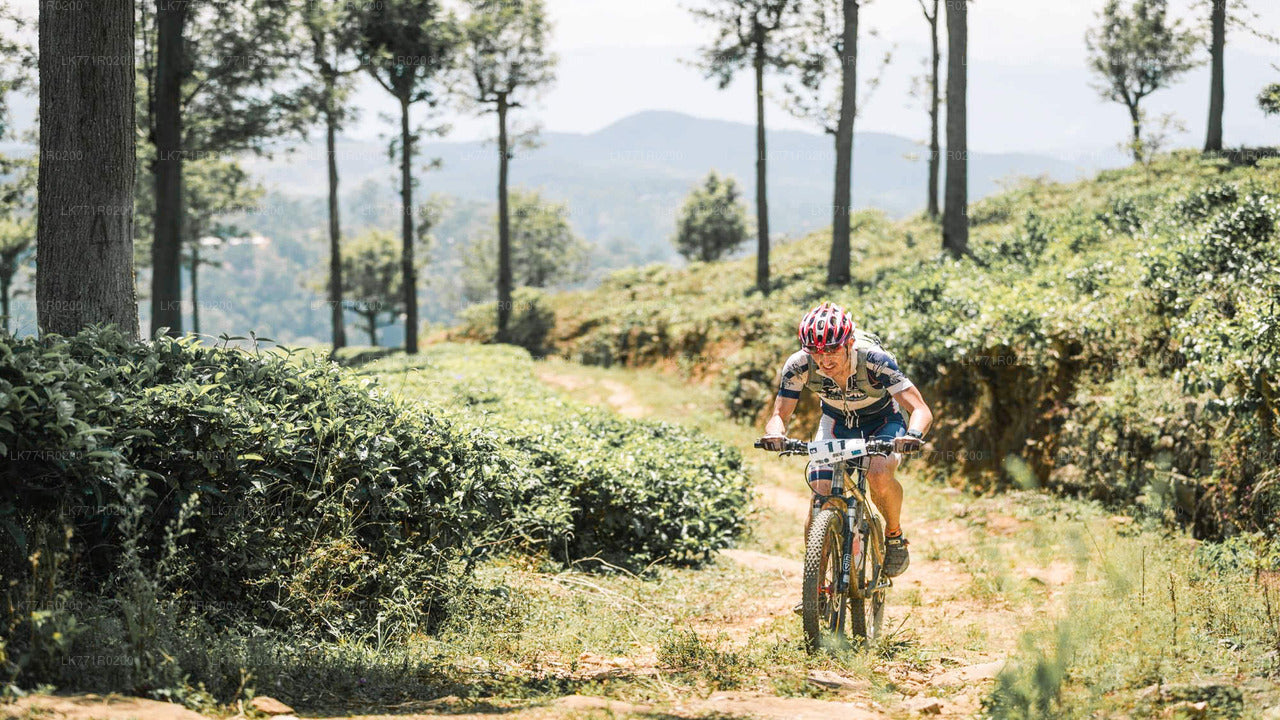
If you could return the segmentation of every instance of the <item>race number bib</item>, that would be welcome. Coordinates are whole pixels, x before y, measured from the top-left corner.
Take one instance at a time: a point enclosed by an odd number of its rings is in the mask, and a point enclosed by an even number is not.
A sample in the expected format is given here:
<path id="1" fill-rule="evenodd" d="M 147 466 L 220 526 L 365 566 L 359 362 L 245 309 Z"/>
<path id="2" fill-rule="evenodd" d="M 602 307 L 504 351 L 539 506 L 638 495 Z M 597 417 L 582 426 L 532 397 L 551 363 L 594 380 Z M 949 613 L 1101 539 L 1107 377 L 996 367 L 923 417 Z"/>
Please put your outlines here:
<path id="1" fill-rule="evenodd" d="M 819 464 L 827 465 L 860 457 L 866 455 L 866 442 L 861 439 L 830 439 L 810 442 L 808 446 L 810 460 Z"/>

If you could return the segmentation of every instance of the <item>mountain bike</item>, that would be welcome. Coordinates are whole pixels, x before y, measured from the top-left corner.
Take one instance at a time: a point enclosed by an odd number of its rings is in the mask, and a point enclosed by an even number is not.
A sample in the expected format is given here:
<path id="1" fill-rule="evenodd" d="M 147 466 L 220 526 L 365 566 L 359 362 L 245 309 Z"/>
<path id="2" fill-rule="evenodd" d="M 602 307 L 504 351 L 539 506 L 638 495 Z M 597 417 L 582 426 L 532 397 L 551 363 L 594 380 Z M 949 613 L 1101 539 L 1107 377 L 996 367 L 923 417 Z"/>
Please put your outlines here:
<path id="1" fill-rule="evenodd" d="M 842 646 L 853 640 L 869 646 L 877 640 L 881 631 L 887 590 L 893 583 L 883 572 L 885 553 L 885 520 L 869 495 L 866 478 L 867 458 L 872 455 L 888 455 L 893 452 L 893 442 L 885 440 L 833 439 L 810 442 L 788 439 L 780 455 L 806 455 L 812 462 L 834 466 L 831 494 L 818 496 L 820 510 L 813 516 L 806 542 L 802 595 L 804 629 L 809 651 Z"/>

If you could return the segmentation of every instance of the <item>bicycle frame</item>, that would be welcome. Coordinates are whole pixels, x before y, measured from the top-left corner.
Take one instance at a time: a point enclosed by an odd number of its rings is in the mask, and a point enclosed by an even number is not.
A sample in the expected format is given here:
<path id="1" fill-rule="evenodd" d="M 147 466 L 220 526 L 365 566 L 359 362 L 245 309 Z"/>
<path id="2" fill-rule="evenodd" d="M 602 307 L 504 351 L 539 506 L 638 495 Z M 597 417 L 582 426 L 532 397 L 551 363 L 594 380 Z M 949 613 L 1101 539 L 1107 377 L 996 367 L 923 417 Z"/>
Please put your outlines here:
<path id="1" fill-rule="evenodd" d="M 817 546 L 818 535 L 806 530 L 806 553 L 803 609 L 806 635 L 812 651 L 820 645 L 823 625 L 843 638 L 846 634 L 845 623 L 850 616 L 848 605 L 853 602 L 857 609 L 855 628 L 858 634 L 873 642 L 880 629 L 884 604 L 883 594 L 893 581 L 882 572 L 886 554 L 884 517 L 870 496 L 867 483 L 868 457 L 875 455 L 887 456 L 895 451 L 895 442 L 883 439 L 827 439 L 809 442 L 791 439 L 763 438 L 756 442 L 756 448 L 775 450 L 784 455 L 807 455 L 812 463 L 833 468 L 830 494 L 815 493 L 814 510 L 822 516 L 822 547 Z M 838 539 L 840 566 L 826 565 L 830 556 L 826 540 L 837 527 L 843 533 Z M 830 585 L 823 584 L 830 570 Z"/>
<path id="2" fill-rule="evenodd" d="M 845 518 L 845 528 L 842 551 L 843 560 L 836 591 L 840 594 L 851 592 L 851 572 L 862 560 L 862 555 L 868 548 L 854 547 L 854 543 L 860 543 L 863 529 L 861 525 L 867 516 L 872 518 L 871 526 L 864 529 L 871 538 L 872 583 L 870 587 L 857 590 L 858 595 L 868 600 L 876 592 L 891 586 L 891 581 L 882 577 L 885 550 L 884 545 L 884 518 L 868 492 L 866 477 L 866 460 L 869 456 L 864 453 L 856 457 L 838 461 L 833 466 L 831 495 L 819 495 L 819 509 L 834 509 Z M 856 478 L 847 495 L 844 481 L 846 477 Z"/>
<path id="3" fill-rule="evenodd" d="M 809 442 L 791 439 L 763 438 L 756 442 L 756 448 L 775 450 L 784 455 L 808 455 L 810 462 L 833 468 L 830 494 L 815 493 L 814 510 L 821 514 L 824 546 L 817 547 L 818 536 L 806 529 L 806 553 L 803 609 L 806 635 L 812 651 L 820 645 L 824 625 L 842 637 L 846 635 L 845 622 L 850 617 L 848 605 L 854 603 L 858 613 L 854 628 L 864 639 L 873 641 L 879 633 L 884 604 L 883 592 L 893 584 L 882 572 L 886 553 L 884 516 L 869 495 L 867 481 L 868 457 L 875 455 L 887 456 L 895 451 L 895 442 L 882 439 L 827 439 Z M 838 537 L 839 567 L 826 564 L 830 558 L 826 537 L 838 527 L 843 534 Z M 831 584 L 823 586 L 828 570 Z M 857 583 L 852 581 L 856 571 Z"/>

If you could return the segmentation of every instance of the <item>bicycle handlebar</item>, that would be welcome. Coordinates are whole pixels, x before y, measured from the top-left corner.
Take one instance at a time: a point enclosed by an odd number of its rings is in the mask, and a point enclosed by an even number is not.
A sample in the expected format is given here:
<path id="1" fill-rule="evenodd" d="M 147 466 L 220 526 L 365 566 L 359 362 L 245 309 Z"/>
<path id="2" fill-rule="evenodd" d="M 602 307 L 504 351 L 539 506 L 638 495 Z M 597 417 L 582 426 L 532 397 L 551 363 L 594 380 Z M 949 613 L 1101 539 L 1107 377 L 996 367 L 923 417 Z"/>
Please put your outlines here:
<path id="1" fill-rule="evenodd" d="M 867 448 L 868 454 L 888 456 L 894 452 L 895 443 L 890 440 L 872 440 L 867 442 Z"/>
<path id="2" fill-rule="evenodd" d="M 889 455 L 894 452 L 894 443 L 890 440 L 867 440 L 866 445 L 867 455 Z M 783 450 L 779 451 L 779 455 L 809 454 L 809 443 L 801 440 L 786 438 Z M 762 439 L 757 441 L 753 444 L 756 449 L 765 449 Z"/>
<path id="3" fill-rule="evenodd" d="M 805 441 L 787 438 L 784 445 L 784 449 L 780 451 L 780 454 L 808 454 L 808 445 Z M 766 449 L 762 440 L 757 440 L 753 446 L 758 449 Z"/>

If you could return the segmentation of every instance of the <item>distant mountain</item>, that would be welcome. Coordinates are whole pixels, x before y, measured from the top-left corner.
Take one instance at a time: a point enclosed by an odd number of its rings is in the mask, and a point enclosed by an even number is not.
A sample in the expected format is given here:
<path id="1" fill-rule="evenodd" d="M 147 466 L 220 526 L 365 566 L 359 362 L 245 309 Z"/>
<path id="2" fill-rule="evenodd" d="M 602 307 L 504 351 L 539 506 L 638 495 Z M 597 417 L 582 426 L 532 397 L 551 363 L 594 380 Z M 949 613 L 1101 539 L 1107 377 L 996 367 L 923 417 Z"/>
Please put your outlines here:
<path id="1" fill-rule="evenodd" d="M 545 133 L 538 148 L 519 152 L 512 164 L 512 184 L 539 189 L 545 197 L 568 203 L 575 228 L 594 246 L 585 283 L 591 284 L 610 271 L 622 267 L 680 260 L 669 242 L 677 212 L 690 188 L 712 168 L 736 177 L 743 187 L 743 198 L 754 213 L 754 126 L 699 118 L 672 112 L 643 112 L 589 134 Z M 326 261 L 326 159 L 321 142 L 287 148 L 270 159 L 244 157 L 245 166 L 273 189 L 257 209 L 228 218 L 247 233 L 271 238 L 267 245 L 230 247 L 218 254 L 221 266 L 204 269 L 201 276 L 202 331 L 245 335 L 249 330 L 291 344 L 317 343 L 327 336 L 328 310 L 319 294 Z M 432 230 L 433 238 L 422 275 L 421 316 L 427 322 L 451 322 L 466 303 L 461 284 L 463 249 L 492 229 L 497 173 L 496 148 L 476 141 L 426 143 L 417 172 L 419 203 L 434 194 L 450 196 Z M 771 226 L 777 234 L 792 236 L 830 225 L 833 143 L 831 137 L 795 131 L 774 131 L 768 135 Z M 927 168 L 921 147 L 904 137 L 866 132 L 857 137 L 855 161 L 855 207 L 880 207 L 900 217 L 923 208 Z M 343 231 L 349 237 L 373 227 L 399 232 L 398 174 L 382 143 L 347 141 L 339 144 Z M 971 165 L 971 198 L 997 191 L 996 179 L 1017 174 L 1072 179 L 1081 173 L 1069 163 L 1039 155 L 975 153 Z M 15 300 L 16 330 L 34 331 L 34 306 Z M 380 332 L 384 343 L 398 343 L 402 330 L 399 323 Z M 441 159 L 439 170 L 424 169 L 432 157 Z M 29 146 L 12 145 L 10 152 L 32 152 Z M 752 241 L 741 252 L 755 252 Z M 184 301 L 190 287 L 184 276 Z"/>
<path id="2" fill-rule="evenodd" d="M 575 228 L 597 246 L 620 241 L 644 247 L 661 256 L 675 256 L 668 243 L 678 208 L 691 187 L 712 168 L 738 178 L 748 201 L 755 195 L 755 130 L 753 125 L 697 118 L 671 111 L 638 112 L 591 134 L 544 133 L 537 148 L 519 151 L 511 166 L 511 184 L 541 189 L 544 195 L 569 203 Z M 793 235 L 829 225 L 834 154 L 831 137 L 796 131 L 768 132 L 770 223 L 777 234 Z M 859 133 L 856 138 L 854 204 L 856 208 L 877 207 L 898 218 L 924 208 L 927 149 L 904 137 L 879 133 Z M 439 157 L 440 169 L 417 171 L 421 197 L 436 191 L 470 201 L 492 201 L 496 194 L 497 159 L 495 145 L 478 142 L 426 142 L 420 164 Z M 997 180 L 1016 175 L 1074 179 L 1091 169 L 1043 155 L 973 153 L 970 168 L 970 198 L 977 199 L 998 190 Z M 273 159 L 248 161 L 251 171 L 287 195 L 313 196 L 326 192 L 323 151 L 310 144 Z M 388 183 L 395 173 L 382 143 L 342 141 L 338 149 L 343 188 L 354 188 L 369 178 Z"/>

